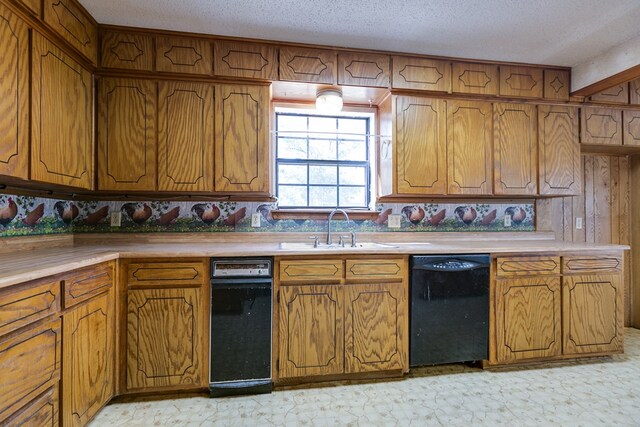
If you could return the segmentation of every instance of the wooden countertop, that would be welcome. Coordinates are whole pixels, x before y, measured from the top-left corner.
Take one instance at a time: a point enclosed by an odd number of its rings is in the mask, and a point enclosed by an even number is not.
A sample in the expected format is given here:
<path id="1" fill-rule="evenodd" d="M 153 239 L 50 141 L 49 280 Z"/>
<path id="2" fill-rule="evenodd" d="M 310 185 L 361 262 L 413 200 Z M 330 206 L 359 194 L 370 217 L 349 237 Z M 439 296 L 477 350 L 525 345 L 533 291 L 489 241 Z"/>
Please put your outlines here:
<path id="1" fill-rule="evenodd" d="M 105 244 L 88 243 L 72 246 L 40 249 L 36 251 L 19 251 L 2 254 L 2 263 L 0 267 L 0 288 L 119 258 L 195 257 L 246 256 L 287 256 L 295 255 L 324 256 L 334 254 L 449 254 L 472 253 L 511 254 L 559 252 L 564 253 L 583 253 L 612 252 L 628 250 L 630 246 L 622 245 L 608 245 L 577 243 L 568 243 L 551 240 L 531 240 L 527 239 L 499 240 L 464 239 L 459 237 L 452 239 L 429 242 L 412 241 L 409 235 L 404 242 L 384 242 L 395 247 L 368 249 L 336 249 L 282 250 L 278 242 L 217 242 L 143 243 L 119 243 L 106 241 Z"/>

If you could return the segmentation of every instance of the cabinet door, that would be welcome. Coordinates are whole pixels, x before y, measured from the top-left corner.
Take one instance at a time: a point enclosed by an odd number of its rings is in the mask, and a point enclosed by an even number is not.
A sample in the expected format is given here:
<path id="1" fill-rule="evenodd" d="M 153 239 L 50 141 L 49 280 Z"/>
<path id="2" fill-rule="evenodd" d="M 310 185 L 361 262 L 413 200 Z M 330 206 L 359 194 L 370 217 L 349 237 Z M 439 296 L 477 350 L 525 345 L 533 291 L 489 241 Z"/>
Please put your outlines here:
<path id="1" fill-rule="evenodd" d="M 629 87 L 628 83 L 623 83 L 597 93 L 589 97 L 589 101 L 604 102 L 627 104 L 629 101 Z"/>
<path id="2" fill-rule="evenodd" d="M 544 98 L 546 99 L 568 101 L 570 96 L 569 91 L 570 72 L 567 70 L 562 70 L 544 69 Z"/>
<path id="3" fill-rule="evenodd" d="M 231 85 L 220 85 L 216 100 L 215 182 L 215 191 L 220 192 L 252 192 L 269 193 L 269 88 L 265 86 Z"/>
<path id="4" fill-rule="evenodd" d="M 98 100 L 98 189 L 103 190 L 127 190 L 154 191 L 156 186 L 156 115 L 157 101 L 156 84 L 150 81 L 127 79 L 116 79 L 106 78 L 99 81 Z"/>
<path id="5" fill-rule="evenodd" d="M 342 288 L 338 285 L 305 285 L 280 287 L 279 308 L 279 358 L 278 369 L 280 378 L 334 374 L 342 373 L 344 364 L 343 301 L 344 296 Z"/>
<path id="6" fill-rule="evenodd" d="M 7 8 L 0 3 L 0 48 L 3 53 L 3 59 L 0 64 L 0 91 L 1 95 L 0 101 L 0 174 L 12 176 L 24 179 L 28 179 L 29 139 L 29 112 L 28 108 L 29 96 L 29 88 L 28 84 L 29 74 L 29 30 L 26 24 Z"/>
<path id="7" fill-rule="evenodd" d="M 259 43 L 247 43 L 243 42 L 219 40 L 214 43 L 214 74 L 219 76 L 236 77 L 265 80 L 278 80 L 278 52 L 276 46 Z"/>
<path id="8" fill-rule="evenodd" d="M 57 427 L 59 424 L 59 398 L 58 385 L 56 385 L 32 401 L 15 414 L 8 419 L 2 422 L 2 427 L 46 426 Z"/>
<path id="9" fill-rule="evenodd" d="M 340 52 L 338 55 L 338 85 L 345 85 L 379 87 L 388 87 L 390 79 L 390 57 L 386 55 L 345 52 Z"/>
<path id="10" fill-rule="evenodd" d="M 337 57 L 335 51 L 320 49 L 315 49 L 291 47 L 280 47 L 279 76 L 280 80 L 305 82 L 312 83 L 335 84 L 336 80 L 336 65 Z"/>
<path id="11" fill-rule="evenodd" d="M 204 40 L 188 38 L 159 37 L 156 38 L 156 70 L 160 72 L 167 72 L 192 74 L 211 75 L 213 70 L 212 46 L 208 40 Z"/>
<path id="12" fill-rule="evenodd" d="M 640 111 L 634 110 L 625 110 L 623 113 L 624 122 L 623 137 L 623 144 L 627 146 L 640 146 Z"/>
<path id="13" fill-rule="evenodd" d="M 213 191 L 213 104 L 214 90 L 212 85 L 207 84 L 176 82 L 159 82 L 158 125 L 158 191 Z"/>
<path id="14" fill-rule="evenodd" d="M 447 133 L 448 193 L 453 194 L 492 194 L 492 113 L 491 104 L 487 102 L 463 101 L 447 101 Z"/>
<path id="15" fill-rule="evenodd" d="M 463 93 L 487 95 L 497 95 L 499 86 L 499 74 L 497 65 L 454 62 L 452 66 L 452 91 L 455 93 Z"/>
<path id="16" fill-rule="evenodd" d="M 561 354 L 562 348 L 561 321 L 561 301 L 560 278 L 556 277 L 549 278 L 522 278 L 502 280 L 497 281 L 495 302 L 496 328 L 496 353 L 498 362 L 513 362 L 525 359 L 553 357 Z"/>
<path id="17" fill-rule="evenodd" d="M 64 340 L 63 344 L 62 413 L 63 425 L 68 426 L 83 426 L 112 398 L 114 386 L 114 360 L 115 326 L 113 289 L 101 296 L 94 298 L 90 302 L 64 314 L 63 319 L 63 328 Z"/>
<path id="18" fill-rule="evenodd" d="M 445 101 L 420 97 L 398 96 L 395 100 L 395 122 L 397 193 L 402 194 L 434 194 L 438 195 L 446 193 L 446 112 Z"/>
<path id="19" fill-rule="evenodd" d="M 537 158 L 538 154 L 537 137 L 537 122 L 536 107 L 532 105 L 496 103 L 494 107 L 494 182 L 495 194 L 524 195 L 537 195 Z"/>
<path id="20" fill-rule="evenodd" d="M 510 66 L 503 65 L 499 67 L 500 82 L 499 91 L 501 96 L 513 97 L 542 98 L 543 94 L 543 69 L 532 67 Z"/>
<path id="21" fill-rule="evenodd" d="M 128 291 L 127 316 L 127 358 L 126 387 L 128 391 L 141 391 L 145 389 L 188 389 L 202 387 L 207 380 L 204 376 L 206 361 L 203 357 L 206 340 L 204 334 L 205 330 L 201 310 L 200 288 L 181 288 L 179 289 L 137 289 Z"/>
<path id="22" fill-rule="evenodd" d="M 402 89 L 412 89 L 446 92 L 451 91 L 451 63 L 447 61 L 401 56 L 392 56 L 392 87 Z"/>
<path id="23" fill-rule="evenodd" d="M 402 369 L 406 368 L 407 320 L 407 305 L 403 283 L 345 285 L 345 372 L 352 373 Z"/>
<path id="24" fill-rule="evenodd" d="M 93 64 L 97 64 L 97 49 L 98 33 L 97 24 L 95 21 L 78 2 L 71 0 L 44 0 L 43 5 L 43 18 L 45 22 L 65 40 L 90 60 Z"/>
<path id="25" fill-rule="evenodd" d="M 563 329 L 564 333 L 563 348 L 565 354 L 602 353 L 623 352 L 623 293 L 620 275 L 581 275 L 579 276 L 564 276 L 563 281 Z"/>
<path id="26" fill-rule="evenodd" d="M 105 31 L 102 35 L 101 64 L 102 68 L 116 68 L 149 71 L 153 71 L 153 37 L 142 34 L 129 34 L 112 31 Z"/>
<path id="27" fill-rule="evenodd" d="M 579 135 L 578 113 L 577 108 L 556 106 L 538 105 L 539 147 L 539 192 L 543 195 L 580 195 L 582 186 Z"/>
<path id="28" fill-rule="evenodd" d="M 592 107 L 583 107 L 581 110 L 582 117 L 581 124 L 581 143 L 585 144 L 608 145 L 622 145 L 622 110 L 608 108 Z"/>

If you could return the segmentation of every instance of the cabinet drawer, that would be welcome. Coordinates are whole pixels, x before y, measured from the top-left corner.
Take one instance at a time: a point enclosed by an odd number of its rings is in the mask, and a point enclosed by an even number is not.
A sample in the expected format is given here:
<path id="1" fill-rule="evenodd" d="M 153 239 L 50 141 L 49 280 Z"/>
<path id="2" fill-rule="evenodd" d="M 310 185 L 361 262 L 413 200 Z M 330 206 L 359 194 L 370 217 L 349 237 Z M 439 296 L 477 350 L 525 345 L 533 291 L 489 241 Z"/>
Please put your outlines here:
<path id="1" fill-rule="evenodd" d="M 65 309 L 86 300 L 107 290 L 113 285 L 113 263 L 107 263 L 74 271 L 65 277 L 64 282 L 64 301 Z"/>
<path id="2" fill-rule="evenodd" d="M 27 405 L 18 412 L 2 423 L 3 426 L 8 427 L 37 426 L 50 426 L 54 427 L 59 425 L 58 412 L 58 386 L 56 385 L 45 392 Z"/>
<path id="3" fill-rule="evenodd" d="M 102 35 L 102 42 L 101 65 L 104 68 L 114 68 L 152 71 L 153 67 L 153 40 L 151 36 L 136 34 L 130 34 L 108 31 Z"/>
<path id="4" fill-rule="evenodd" d="M 369 280 L 386 279 L 395 279 L 402 280 L 405 276 L 404 261 L 401 259 L 392 259 L 388 260 L 376 259 L 366 260 L 346 260 L 346 280 L 365 279 Z"/>
<path id="5" fill-rule="evenodd" d="M 307 49 L 291 47 L 282 47 L 280 50 L 279 80 L 284 80 L 316 83 L 335 84 L 336 80 L 336 53 L 330 50 L 312 49 Z"/>
<path id="6" fill-rule="evenodd" d="M 497 266 L 496 275 L 499 277 L 509 277 L 531 275 L 560 275 L 560 257 L 501 257 L 497 259 Z"/>
<path id="7" fill-rule="evenodd" d="M 30 329 L 16 336 L 0 342 L 0 397 L 0 422 L 14 412 L 58 382 L 60 378 L 61 334 L 61 320 L 58 318 L 50 322 Z"/>
<path id="8" fill-rule="evenodd" d="M 390 57 L 385 55 L 372 54 L 350 53 L 338 53 L 338 84 L 343 85 L 365 86 L 376 87 L 388 87 L 390 78 Z"/>
<path id="9" fill-rule="evenodd" d="M 156 42 L 156 71 L 163 72 L 181 73 L 207 75 L 212 75 L 212 50 L 209 41 L 203 40 L 183 38 L 157 37 Z"/>
<path id="10" fill-rule="evenodd" d="M 447 61 L 400 56 L 392 56 L 392 88 L 425 90 L 447 92 L 451 91 L 451 63 Z"/>
<path id="11" fill-rule="evenodd" d="M 60 307 L 60 282 L 56 280 L 45 279 L 41 281 L 32 282 L 16 287 L 7 288 L 0 292 L 0 336 L 4 335 L 15 330 L 46 317 L 59 311 Z"/>
<path id="12" fill-rule="evenodd" d="M 621 257 L 617 256 L 573 256 L 571 257 L 563 257 L 562 268 L 563 274 L 580 273 L 578 274 L 595 273 L 604 273 L 608 272 L 613 273 L 621 273 L 623 264 Z"/>
<path id="13" fill-rule="evenodd" d="M 293 282 L 328 281 L 340 281 L 344 276 L 344 265 L 342 260 L 335 260 L 281 260 L 279 269 L 281 282 Z"/>
<path id="14" fill-rule="evenodd" d="M 152 262 L 148 263 L 130 263 L 128 269 L 128 282 L 130 286 L 139 286 L 178 285 L 182 284 L 187 285 L 201 285 L 205 279 L 205 267 L 203 263 L 191 262 L 157 262 L 155 263 Z"/>
<path id="15" fill-rule="evenodd" d="M 71 0 L 44 0 L 44 21 L 64 39 L 77 49 L 95 65 L 97 62 L 97 26 L 83 8 Z"/>
<path id="16" fill-rule="evenodd" d="M 268 80 L 277 80 L 278 66 L 277 49 L 273 46 L 267 45 L 225 41 L 218 41 L 213 45 L 215 46 L 214 63 L 214 74 L 220 76 L 250 78 Z"/>

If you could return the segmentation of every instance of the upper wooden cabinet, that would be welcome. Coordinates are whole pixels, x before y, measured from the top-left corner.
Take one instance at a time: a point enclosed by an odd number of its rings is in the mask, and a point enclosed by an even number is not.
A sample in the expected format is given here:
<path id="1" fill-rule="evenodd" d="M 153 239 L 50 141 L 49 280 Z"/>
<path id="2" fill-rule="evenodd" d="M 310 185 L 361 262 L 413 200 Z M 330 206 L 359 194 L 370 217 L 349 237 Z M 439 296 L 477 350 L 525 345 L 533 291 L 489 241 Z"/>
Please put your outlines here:
<path id="1" fill-rule="evenodd" d="M 390 77 L 390 57 L 386 55 L 344 52 L 338 52 L 338 84 L 343 85 L 381 87 L 389 87 Z"/>
<path id="2" fill-rule="evenodd" d="M 579 139 L 578 108 L 567 107 L 539 105 L 538 109 L 539 179 L 539 192 L 543 195 L 580 195 L 582 186 L 582 175 Z"/>
<path id="3" fill-rule="evenodd" d="M 623 110 L 623 144 L 627 146 L 640 146 L 640 111 L 636 110 Z"/>
<path id="4" fill-rule="evenodd" d="M 280 50 L 279 63 L 279 80 L 327 84 L 336 84 L 337 80 L 336 72 L 337 66 L 337 57 L 336 52 L 329 50 L 300 48 L 292 47 L 282 47 Z"/>
<path id="5" fill-rule="evenodd" d="M 637 79 L 630 82 L 629 83 L 629 103 L 631 104 L 640 105 L 640 79 Z"/>
<path id="6" fill-rule="evenodd" d="M 609 108 L 591 107 L 583 107 L 581 110 L 581 143 L 586 144 L 609 145 L 622 145 L 622 110 Z"/>
<path id="7" fill-rule="evenodd" d="M 492 194 L 492 103 L 472 101 L 447 101 L 447 178 L 449 194 Z"/>
<path id="8" fill-rule="evenodd" d="M 494 188 L 495 194 L 527 195 L 537 195 L 537 157 L 538 153 L 537 136 L 537 121 L 536 106 L 527 104 L 517 104 L 495 103 L 494 108 L 494 160 L 495 164 L 494 175 Z"/>
<path id="9" fill-rule="evenodd" d="M 216 96 L 215 169 L 215 190 L 219 192 L 248 192 L 269 193 L 270 152 L 269 145 L 269 87 L 265 86 L 231 85 L 221 85 Z"/>
<path id="10" fill-rule="evenodd" d="M 105 68 L 115 68 L 136 70 L 143 71 L 152 71 L 154 58 L 153 43 L 153 38 L 147 35 L 122 33 L 113 31 L 105 31 L 102 35 L 101 66 Z"/>
<path id="11" fill-rule="evenodd" d="M 156 39 L 156 70 L 160 72 L 167 72 L 193 74 L 208 75 L 212 75 L 212 50 L 211 43 L 207 40 L 203 40 L 191 38 L 182 38 L 164 37 L 158 36 Z"/>
<path id="12" fill-rule="evenodd" d="M 403 96 L 394 96 L 395 108 L 394 130 L 395 140 L 395 152 L 394 157 L 396 165 L 397 183 L 396 193 L 401 194 L 446 194 L 446 108 L 445 101 L 430 98 Z"/>
<path id="13" fill-rule="evenodd" d="M 404 56 L 392 56 L 392 88 L 403 89 L 410 89 L 434 91 L 447 92 L 451 92 L 451 64 L 449 61 L 437 60 Z"/>
<path id="14" fill-rule="evenodd" d="M 97 25 L 93 19 L 79 4 L 72 0 L 44 0 L 43 9 L 44 21 L 63 38 L 90 60 L 93 64 L 97 64 L 97 44 L 98 40 Z"/>
<path id="15" fill-rule="evenodd" d="M 562 70 L 544 69 L 544 98 L 546 99 L 568 101 L 570 94 L 570 72 L 567 70 Z"/>
<path id="16" fill-rule="evenodd" d="M 249 78 L 274 81 L 278 79 L 278 56 L 276 47 L 271 45 L 228 41 L 216 41 L 214 44 L 215 48 L 214 61 L 214 74 L 220 76 Z"/>
<path id="17" fill-rule="evenodd" d="M 6 7 L 0 3 L 0 48 L 3 57 L 0 63 L 0 91 L 1 95 L 0 100 L 0 142 L 0 174 L 12 176 L 24 179 L 28 179 L 29 143 L 29 30 L 27 25 Z"/>
<path id="18" fill-rule="evenodd" d="M 628 83 L 624 83 L 610 88 L 590 96 L 589 100 L 597 102 L 604 102 L 621 104 L 625 104 L 629 103 L 629 87 Z"/>
<path id="19" fill-rule="evenodd" d="M 512 97 L 543 98 L 543 69 L 532 67 L 508 66 L 499 66 L 500 82 L 499 92 L 501 96 Z"/>
<path id="20" fill-rule="evenodd" d="M 31 109 L 32 125 L 31 176 L 33 180 L 88 189 L 92 188 L 93 180 L 93 95 L 92 78 L 91 73 L 83 68 L 41 35 L 34 32 L 32 39 L 32 100 Z"/>
<path id="21" fill-rule="evenodd" d="M 42 7 L 42 3 L 41 0 L 17 0 L 26 7 L 31 12 L 36 16 L 39 17 L 41 16 Z"/>
<path id="22" fill-rule="evenodd" d="M 213 118 L 214 86 L 209 84 L 175 82 L 159 82 L 158 121 L 158 190 L 163 191 L 213 191 Z"/>
<path id="23" fill-rule="evenodd" d="M 157 91 L 156 82 L 142 80 L 102 78 L 99 83 L 98 94 L 98 190 L 127 190 L 154 191 L 156 187 L 156 143 Z"/>
<path id="24" fill-rule="evenodd" d="M 462 62 L 454 62 L 452 68 L 452 91 L 458 93 L 462 93 L 488 95 L 498 95 L 499 79 L 498 66 L 490 64 L 464 63 Z"/>

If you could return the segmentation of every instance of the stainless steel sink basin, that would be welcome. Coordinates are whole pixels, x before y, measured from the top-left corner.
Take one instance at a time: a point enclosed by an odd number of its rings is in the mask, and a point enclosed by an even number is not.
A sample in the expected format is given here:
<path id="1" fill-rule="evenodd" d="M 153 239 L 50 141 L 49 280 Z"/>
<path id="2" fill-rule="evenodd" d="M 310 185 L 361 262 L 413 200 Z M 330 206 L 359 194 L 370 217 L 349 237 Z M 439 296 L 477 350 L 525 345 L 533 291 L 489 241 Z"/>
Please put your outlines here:
<path id="1" fill-rule="evenodd" d="M 373 242 L 365 242 L 357 243 L 355 247 L 353 247 L 347 243 L 344 247 L 338 244 L 328 245 L 324 244 L 320 244 L 316 248 L 312 242 L 280 242 L 280 250 L 307 250 L 311 251 L 344 250 L 355 250 L 378 249 L 387 249 L 398 248 L 398 246 L 388 244 Z"/>

